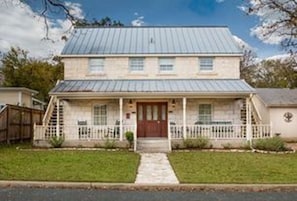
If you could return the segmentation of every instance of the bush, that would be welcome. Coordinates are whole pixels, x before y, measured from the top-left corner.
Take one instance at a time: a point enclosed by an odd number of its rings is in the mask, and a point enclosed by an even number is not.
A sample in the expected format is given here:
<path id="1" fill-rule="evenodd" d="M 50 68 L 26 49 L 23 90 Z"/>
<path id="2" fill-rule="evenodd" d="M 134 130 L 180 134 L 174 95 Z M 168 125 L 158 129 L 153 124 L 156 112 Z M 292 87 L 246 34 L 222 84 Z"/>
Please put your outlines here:
<path id="1" fill-rule="evenodd" d="M 233 148 L 231 144 L 232 143 L 224 143 L 226 144 L 222 144 L 223 149 L 232 149 Z"/>
<path id="2" fill-rule="evenodd" d="M 126 139 L 129 143 L 130 149 L 132 147 L 134 139 L 134 133 L 132 131 L 128 131 L 125 133 Z"/>
<path id="3" fill-rule="evenodd" d="M 184 143 L 185 148 L 192 149 L 199 149 L 208 148 L 209 146 L 209 139 L 204 137 L 198 137 L 194 139 L 185 139 L 183 143 Z"/>
<path id="4" fill-rule="evenodd" d="M 104 148 L 107 149 L 112 149 L 116 148 L 116 144 L 115 140 L 113 140 L 107 139 L 104 143 Z"/>
<path id="5" fill-rule="evenodd" d="M 277 136 L 276 137 L 263 139 L 260 139 L 253 141 L 253 148 L 255 149 L 269 151 L 286 151 L 290 150 L 285 146 L 285 143 L 283 139 Z"/>
<path id="6" fill-rule="evenodd" d="M 49 143 L 50 143 L 52 147 L 56 148 L 60 148 L 62 145 L 64 141 L 64 137 L 62 136 L 54 136 L 50 139 Z"/>

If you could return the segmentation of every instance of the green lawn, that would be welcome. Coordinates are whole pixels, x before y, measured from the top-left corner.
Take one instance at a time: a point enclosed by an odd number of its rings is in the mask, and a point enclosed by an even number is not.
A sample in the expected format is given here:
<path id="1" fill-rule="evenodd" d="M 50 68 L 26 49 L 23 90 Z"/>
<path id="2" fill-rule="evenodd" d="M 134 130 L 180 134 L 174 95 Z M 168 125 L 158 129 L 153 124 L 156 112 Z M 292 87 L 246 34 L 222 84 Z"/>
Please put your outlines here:
<path id="1" fill-rule="evenodd" d="M 120 151 L 116 152 L 110 151 L 58 151 L 46 150 L 40 151 L 20 150 L 16 150 L 14 146 L 10 148 L 1 146 L 0 149 L 0 180 L 22 180 L 45 181 L 79 181 L 102 182 L 135 182 L 136 174 L 140 158 L 138 154 L 130 152 Z"/>
<path id="2" fill-rule="evenodd" d="M 181 183 L 297 183 L 297 154 L 278 155 L 274 154 L 239 153 L 201 152 L 172 152 L 168 157 L 173 167 L 178 178 Z"/>

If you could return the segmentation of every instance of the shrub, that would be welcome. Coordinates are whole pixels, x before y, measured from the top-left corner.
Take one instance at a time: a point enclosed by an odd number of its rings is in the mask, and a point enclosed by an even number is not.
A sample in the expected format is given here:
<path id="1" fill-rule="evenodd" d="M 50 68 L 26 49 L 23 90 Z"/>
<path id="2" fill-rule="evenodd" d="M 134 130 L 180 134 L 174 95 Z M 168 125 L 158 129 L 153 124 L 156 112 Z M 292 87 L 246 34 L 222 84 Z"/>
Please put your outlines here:
<path id="1" fill-rule="evenodd" d="M 116 144 L 115 140 L 113 140 L 107 139 L 104 143 L 104 148 L 107 149 L 112 149 L 116 148 Z"/>
<path id="2" fill-rule="evenodd" d="M 222 144 L 223 149 L 232 149 L 232 147 L 231 143 L 224 143 L 226 144 Z"/>
<path id="3" fill-rule="evenodd" d="M 134 135 L 132 131 L 128 131 L 125 133 L 126 139 L 129 143 L 130 149 L 132 147 L 134 139 Z"/>
<path id="4" fill-rule="evenodd" d="M 56 148 L 60 148 L 62 145 L 64 141 L 64 137 L 62 136 L 52 136 L 54 137 L 50 138 L 49 143 L 50 143 L 52 147 Z"/>
<path id="5" fill-rule="evenodd" d="M 285 146 L 285 143 L 283 139 L 277 136 L 276 137 L 263 139 L 260 139 L 253 141 L 253 148 L 256 149 L 268 151 L 286 151 L 290 150 Z"/>
<path id="6" fill-rule="evenodd" d="M 192 149 L 199 149 L 208 148 L 209 144 L 209 139 L 204 137 L 196 137 L 198 138 L 190 139 L 185 139 L 183 143 L 184 143 L 185 148 Z"/>

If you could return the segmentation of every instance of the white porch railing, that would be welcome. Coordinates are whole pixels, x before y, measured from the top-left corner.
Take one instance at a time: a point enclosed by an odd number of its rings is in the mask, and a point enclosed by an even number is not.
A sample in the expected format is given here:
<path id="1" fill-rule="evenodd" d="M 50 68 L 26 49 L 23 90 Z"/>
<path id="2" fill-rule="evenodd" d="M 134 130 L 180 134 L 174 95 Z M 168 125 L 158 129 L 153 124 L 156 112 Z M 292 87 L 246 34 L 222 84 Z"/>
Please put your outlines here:
<path id="1" fill-rule="evenodd" d="M 119 140 L 120 138 L 120 126 L 118 125 L 106 125 L 102 126 L 94 125 L 66 125 L 68 126 L 63 126 L 63 130 L 65 134 L 65 140 L 97 140 L 112 139 Z M 35 125 L 34 128 L 34 140 L 47 140 L 54 136 L 56 136 L 57 131 L 56 133 L 57 126 Z M 134 134 L 136 131 L 136 126 L 134 125 L 123 125 L 122 129 L 123 133 L 123 135 L 128 131 L 132 131 Z M 125 136 L 123 136 L 123 139 L 125 139 Z"/>
<path id="2" fill-rule="evenodd" d="M 187 125 L 186 128 L 186 138 L 193 139 L 193 138 L 202 137 L 206 137 L 210 139 L 246 139 L 247 137 L 246 129 L 246 125 Z M 270 137 L 272 136 L 271 129 L 271 125 L 252 125 L 252 134 L 253 138 L 265 138 Z M 182 125 L 170 125 L 170 129 L 171 139 L 180 139 L 184 138 L 183 130 L 184 130 Z"/>

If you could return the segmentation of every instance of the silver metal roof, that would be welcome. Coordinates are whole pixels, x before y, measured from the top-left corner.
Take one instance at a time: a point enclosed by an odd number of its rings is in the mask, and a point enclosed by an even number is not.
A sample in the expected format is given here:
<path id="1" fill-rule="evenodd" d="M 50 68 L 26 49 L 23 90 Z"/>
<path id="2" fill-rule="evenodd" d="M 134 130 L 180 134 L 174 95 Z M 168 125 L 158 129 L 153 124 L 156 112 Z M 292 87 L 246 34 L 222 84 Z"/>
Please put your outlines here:
<path id="1" fill-rule="evenodd" d="M 232 34 L 227 27 L 104 27 L 100 28 L 75 28 L 70 38 L 67 42 L 60 56 L 71 55 L 96 55 L 125 54 L 241 54 L 242 52 L 233 38 Z"/>
<path id="2" fill-rule="evenodd" d="M 122 94 L 126 95 L 131 94 L 142 94 L 146 93 L 163 95 L 164 94 L 184 94 L 184 93 L 192 95 L 207 94 L 246 94 L 253 93 L 254 89 L 245 82 L 245 81 L 237 79 L 148 79 L 146 80 L 66 80 L 62 81 L 56 86 L 52 89 L 50 93 L 51 95 L 68 94 L 74 94 L 74 92 L 80 92 L 102 94 Z"/>
<path id="3" fill-rule="evenodd" d="M 256 91 L 257 95 L 259 96 L 268 107 L 276 107 L 281 106 L 279 107 L 297 106 L 297 89 L 279 88 L 257 88 Z"/>

